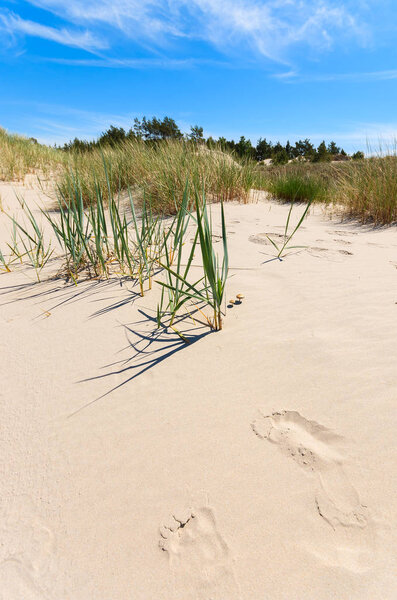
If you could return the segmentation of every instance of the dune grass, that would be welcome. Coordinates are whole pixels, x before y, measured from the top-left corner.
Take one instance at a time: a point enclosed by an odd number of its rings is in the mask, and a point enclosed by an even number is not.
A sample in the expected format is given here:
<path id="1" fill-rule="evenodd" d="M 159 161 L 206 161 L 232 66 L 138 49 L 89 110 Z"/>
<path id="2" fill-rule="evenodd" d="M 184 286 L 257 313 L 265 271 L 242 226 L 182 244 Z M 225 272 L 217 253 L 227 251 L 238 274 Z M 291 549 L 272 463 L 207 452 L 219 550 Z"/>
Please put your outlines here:
<path id="1" fill-rule="evenodd" d="M 367 159 L 344 162 L 316 164 L 305 163 L 299 164 L 291 164 L 280 167 L 271 167 L 267 170 L 262 169 L 263 178 L 262 185 L 274 198 L 284 201 L 323 202 L 337 205 L 348 216 L 364 222 L 371 222 L 377 225 L 391 224 L 397 222 L 397 156 L 394 152 L 385 156 L 380 150 L 378 155 Z"/>
<path id="2" fill-rule="evenodd" d="M 218 148 L 210 150 L 204 145 L 185 140 L 174 140 L 155 142 L 127 140 L 115 146 L 106 145 L 84 152 L 73 150 L 63 151 L 45 146 L 27 138 L 11 134 L 0 128 L 0 180 L 21 180 L 29 172 L 52 175 L 58 186 L 65 206 L 76 201 L 76 186 L 84 207 L 97 200 L 98 189 L 105 206 L 110 200 L 111 196 L 130 189 L 136 201 L 141 202 L 144 196 L 150 197 L 152 210 L 159 214 L 175 214 L 178 208 L 176 199 L 182 199 L 186 180 L 191 188 L 203 189 L 208 202 L 236 200 L 247 203 L 251 189 L 266 190 L 276 199 L 283 201 L 324 202 L 338 204 L 347 215 L 362 221 L 388 225 L 397 221 L 397 149 L 384 147 L 375 152 L 369 152 L 374 157 L 361 160 L 332 163 L 292 163 L 282 166 L 259 167 L 253 160 L 239 158 Z"/>
<path id="3" fill-rule="evenodd" d="M 74 181 L 78 180 L 84 202 L 87 206 L 95 197 L 95 191 L 99 186 L 106 201 L 111 193 L 131 188 L 136 196 L 146 194 L 151 200 L 153 209 L 160 213 L 172 214 L 176 211 L 175 198 L 181 198 L 187 181 L 191 187 L 204 188 L 207 198 L 212 201 L 247 200 L 254 181 L 255 162 L 251 161 L 237 162 L 231 155 L 217 151 L 211 151 L 186 141 L 164 141 L 160 143 L 149 144 L 137 140 L 127 141 L 115 147 L 105 147 L 84 153 L 74 152 L 69 155 L 68 163 L 63 172 L 59 184 L 63 194 L 67 196 Z"/>
<path id="4" fill-rule="evenodd" d="M 300 202 L 311 202 L 315 201 L 322 202 L 327 201 L 329 194 L 328 186 L 318 178 L 311 176 L 290 173 L 286 173 L 274 179 L 269 186 L 269 190 L 275 198 L 288 201 L 294 200 Z"/>
<path id="5" fill-rule="evenodd" d="M 9 181 L 23 180 L 24 176 L 29 173 L 38 171 L 43 174 L 48 174 L 56 170 L 64 161 L 66 157 L 61 151 L 38 143 L 25 137 L 9 133 L 0 127 L 0 180 Z"/>
<path id="6" fill-rule="evenodd" d="M 138 217 L 131 189 L 127 189 L 129 204 L 118 194 L 113 194 L 108 167 L 104 156 L 103 163 L 108 195 L 106 201 L 99 183 L 95 188 L 95 197 L 90 195 L 90 202 L 85 205 L 82 189 L 77 179 L 70 180 L 66 195 L 60 186 L 58 190 L 58 211 L 41 210 L 42 216 L 47 220 L 57 241 L 64 261 L 57 275 L 77 283 L 79 279 L 121 277 L 130 279 L 138 288 L 141 296 L 151 289 L 154 275 L 163 273 L 164 277 L 156 280 L 162 289 L 161 302 L 157 311 L 158 326 L 170 327 L 183 338 L 173 325 L 176 314 L 190 301 L 195 311 L 207 306 L 212 310 L 213 318 L 203 313 L 211 329 L 218 330 L 222 328 L 222 307 L 228 272 L 228 260 L 225 217 L 221 203 L 221 218 L 223 245 L 223 255 L 221 263 L 214 251 L 211 219 L 208 213 L 204 189 L 200 195 L 195 187 L 192 199 L 187 180 L 182 198 L 174 197 L 174 207 L 176 214 L 173 219 L 164 219 L 159 213 L 154 211 L 150 201 L 144 197 Z M 8 254 L 0 253 L 0 269 L 9 273 L 17 260 L 34 268 L 39 282 L 41 271 L 55 252 L 55 248 L 44 240 L 43 229 L 26 203 L 21 200 L 19 220 L 9 215 L 13 230 L 13 240 L 7 244 Z M 201 273 L 193 283 L 188 277 L 195 251 L 200 246 L 202 260 Z M 189 223 L 193 228 L 193 241 L 186 266 L 182 268 L 182 260 Z M 195 209 L 195 214 L 189 211 L 192 205 Z M 166 302 L 165 291 L 169 297 Z"/>
<path id="7" fill-rule="evenodd" d="M 291 163 L 283 166 L 272 166 L 262 171 L 263 177 L 265 181 L 260 182 L 265 189 L 275 198 L 284 201 L 309 202 L 326 202 L 331 201 L 332 195 L 336 192 L 335 179 L 333 172 L 334 168 L 344 168 L 345 165 L 334 167 L 328 163 L 315 164 L 311 163 Z"/>
<path id="8" fill-rule="evenodd" d="M 223 201 L 221 205 L 221 219 L 223 250 L 221 262 L 214 249 L 211 217 L 208 212 L 205 194 L 200 195 L 195 189 L 195 216 L 188 214 L 189 196 L 186 188 L 178 218 L 178 224 L 182 231 L 185 227 L 185 215 L 194 220 L 196 227 L 192 245 L 186 265 L 182 265 L 182 251 L 183 243 L 179 244 L 177 255 L 177 265 L 173 268 L 168 257 L 168 251 L 165 247 L 166 262 L 160 263 L 167 276 L 166 281 L 157 281 L 168 294 L 168 303 L 164 310 L 164 293 L 162 293 L 161 300 L 157 310 L 157 320 L 159 328 L 162 323 L 162 318 L 168 309 L 171 319 L 168 325 L 172 326 L 176 313 L 189 299 L 197 306 L 202 304 L 211 307 L 213 314 L 212 318 L 206 317 L 207 322 L 212 329 L 221 331 L 223 322 L 222 315 L 222 308 L 228 274 L 228 252 L 226 228 Z M 188 277 L 194 256 L 197 244 L 200 246 L 202 265 L 202 272 L 196 281 L 190 282 Z"/>
<path id="9" fill-rule="evenodd" d="M 301 245 L 297 245 L 291 246 L 290 242 L 298 230 L 301 226 L 307 214 L 312 203 L 312 201 L 309 201 L 306 206 L 301 216 L 296 225 L 290 233 L 289 229 L 294 202 L 292 202 L 288 213 L 284 230 L 283 239 L 282 244 L 277 244 L 268 234 L 266 236 L 276 250 L 277 252 L 277 258 L 281 260 L 288 250 L 296 249 L 306 247 Z"/>
<path id="10" fill-rule="evenodd" d="M 383 225 L 397 222 L 397 156 L 393 155 L 383 157 L 379 156 L 360 161 L 348 170 L 337 174 L 338 201 L 342 203 L 347 214 L 364 222 L 372 222 L 376 225 Z"/>
<path id="11" fill-rule="evenodd" d="M 51 242 L 47 242 L 45 238 L 43 228 L 22 198 L 17 197 L 21 210 L 22 215 L 19 220 L 7 213 L 5 213 L 12 225 L 12 239 L 6 244 L 9 251 L 5 255 L 0 249 L 0 271 L 11 272 L 11 267 L 17 262 L 28 264 L 35 270 L 37 281 L 40 281 L 40 273 L 51 257 L 53 251 L 51 247 Z"/>

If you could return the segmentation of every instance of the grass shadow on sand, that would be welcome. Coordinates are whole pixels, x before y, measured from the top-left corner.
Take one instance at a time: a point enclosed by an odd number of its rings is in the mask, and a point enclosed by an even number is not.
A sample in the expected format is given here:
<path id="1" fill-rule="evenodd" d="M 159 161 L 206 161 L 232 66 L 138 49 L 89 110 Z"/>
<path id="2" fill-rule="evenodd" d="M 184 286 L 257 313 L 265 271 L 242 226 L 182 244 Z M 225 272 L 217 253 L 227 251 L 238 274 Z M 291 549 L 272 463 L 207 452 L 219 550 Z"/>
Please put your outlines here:
<path id="1" fill-rule="evenodd" d="M 12 286 L 8 286 L 0 288 L 0 296 L 6 297 L 10 295 L 10 299 L 4 302 L 0 302 L 0 306 L 5 306 L 8 304 L 36 299 L 38 303 L 48 299 L 49 302 L 54 301 L 55 303 L 48 306 L 48 312 L 52 312 L 64 305 L 86 299 L 91 296 L 99 296 L 91 302 L 102 302 L 116 299 L 112 303 L 94 312 L 89 318 L 100 316 L 126 305 L 141 297 L 140 294 L 131 289 L 127 288 L 125 283 L 122 279 L 118 278 L 103 280 L 87 280 L 76 283 L 66 283 L 56 278 L 42 282 L 30 282 Z M 120 287 L 122 287 L 125 295 L 121 300 L 120 298 Z M 112 295 L 104 296 L 108 291 Z"/>
<path id="2" fill-rule="evenodd" d="M 179 327 L 183 321 L 183 335 L 187 342 L 174 332 L 166 328 L 157 329 L 156 317 L 140 309 L 139 313 L 145 318 L 130 325 L 123 325 L 128 344 L 120 352 L 132 350 L 133 354 L 127 358 L 119 360 L 104 366 L 105 373 L 81 380 L 77 383 L 82 383 L 114 377 L 120 377 L 124 379 L 95 399 L 91 401 L 69 415 L 73 416 L 97 401 L 105 397 L 131 382 L 149 370 L 155 367 L 175 354 L 185 349 L 210 334 L 211 330 L 203 324 L 186 327 L 186 317 L 181 317 L 177 323 Z M 148 331 L 138 329 L 139 325 L 147 324 L 152 323 L 152 329 Z"/>
<path id="3" fill-rule="evenodd" d="M 75 382 L 84 383 L 101 379 L 105 381 L 114 378 L 122 379 L 101 395 L 87 403 L 69 416 L 75 414 L 134 380 L 170 357 L 210 334 L 208 324 L 200 321 L 196 314 L 197 310 L 190 313 L 193 319 L 186 315 L 181 315 L 174 320 L 174 327 L 157 327 L 156 311 L 139 308 L 138 312 L 141 318 L 128 325 L 116 320 L 116 325 L 123 329 L 127 340 L 127 345 L 120 349 L 119 354 L 127 352 L 127 357 L 105 365 L 101 369 L 103 373 Z M 41 312 L 31 320 L 46 318 L 54 311 L 67 304 L 84 301 L 101 305 L 85 318 L 89 320 L 103 316 L 144 299 L 120 279 L 82 281 L 77 284 L 66 284 L 57 279 L 40 283 L 31 282 L 0 288 L 0 307 L 12 303 L 33 301 Z M 46 304 L 46 310 L 42 309 L 43 300 Z"/>

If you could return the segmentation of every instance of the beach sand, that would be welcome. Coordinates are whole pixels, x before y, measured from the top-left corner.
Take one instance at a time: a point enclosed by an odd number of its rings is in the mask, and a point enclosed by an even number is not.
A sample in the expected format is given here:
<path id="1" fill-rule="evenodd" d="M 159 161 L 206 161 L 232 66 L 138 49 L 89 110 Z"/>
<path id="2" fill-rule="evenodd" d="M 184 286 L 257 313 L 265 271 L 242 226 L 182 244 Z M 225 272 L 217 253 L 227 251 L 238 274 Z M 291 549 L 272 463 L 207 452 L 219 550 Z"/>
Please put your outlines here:
<path id="1" fill-rule="evenodd" d="M 225 205 L 231 266 L 226 298 L 244 294 L 242 303 L 226 309 L 223 332 L 212 333 L 198 321 L 181 324 L 192 343 L 187 346 L 178 336 L 155 331 L 156 291 L 140 298 L 129 281 L 85 281 L 76 286 L 57 279 L 36 284 L 33 270 L 26 268 L 0 276 L 1 429 L 0 548 L 0 600 L 394 600 L 397 596 L 396 562 L 397 300 L 397 236 L 395 227 L 375 229 L 328 216 L 316 205 L 293 240 L 299 246 L 280 262 L 265 234 L 273 235 L 275 240 L 282 234 L 289 208 L 260 196 L 254 203 Z M 6 210 L 17 210 L 12 185 L 0 184 L 0 193 Z M 43 194 L 18 186 L 30 205 L 50 202 Z M 4 248 L 8 219 L 0 211 L 0 248 Z M 215 233 L 220 233 L 218 205 L 213 207 Z M 291 219 L 295 223 L 304 208 L 296 206 Z"/>

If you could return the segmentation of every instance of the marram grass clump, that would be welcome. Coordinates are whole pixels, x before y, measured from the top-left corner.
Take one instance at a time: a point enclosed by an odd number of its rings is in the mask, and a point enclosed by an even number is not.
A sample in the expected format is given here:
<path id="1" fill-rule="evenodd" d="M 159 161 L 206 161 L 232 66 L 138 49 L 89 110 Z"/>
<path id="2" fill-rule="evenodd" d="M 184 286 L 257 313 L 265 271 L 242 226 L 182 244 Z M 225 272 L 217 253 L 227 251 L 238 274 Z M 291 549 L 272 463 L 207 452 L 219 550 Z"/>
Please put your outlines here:
<path id="1" fill-rule="evenodd" d="M 191 249 L 186 264 L 182 266 L 182 254 L 183 238 L 178 246 L 177 259 L 175 268 L 168 258 L 167 246 L 165 249 L 166 261 L 160 264 L 165 271 L 167 277 L 166 281 L 157 281 L 168 294 L 166 302 L 163 292 L 157 311 L 158 326 L 161 327 L 163 316 L 167 310 L 170 314 L 170 327 L 173 322 L 177 311 L 189 301 L 193 302 L 196 306 L 205 305 L 212 309 L 212 318 L 206 317 L 208 323 L 213 330 L 221 330 L 223 323 L 223 309 L 225 290 L 228 274 L 228 249 L 225 219 L 223 203 L 221 203 L 221 219 L 223 250 L 222 259 L 215 253 L 212 230 L 212 222 L 208 212 L 205 195 L 195 192 L 195 216 L 187 214 L 187 208 L 189 204 L 188 192 L 186 188 L 180 211 L 181 219 L 179 226 L 182 231 L 188 225 L 184 219 L 192 217 L 196 227 Z M 199 278 L 192 282 L 189 276 L 197 244 L 199 245 L 202 263 L 202 271 Z"/>
<path id="2" fill-rule="evenodd" d="M 153 211 L 166 214 L 175 214 L 176 207 L 175 199 L 183 196 L 187 180 L 191 188 L 203 188 L 209 201 L 227 201 L 232 200 L 247 201 L 250 190 L 253 186 L 255 165 L 253 161 L 237 161 L 229 154 L 218 151 L 202 151 L 199 146 L 183 140 L 170 140 L 150 144 L 138 140 L 122 142 L 116 146 L 108 146 L 87 152 L 70 152 L 66 165 L 59 181 L 59 185 L 63 195 L 67 197 L 76 180 L 79 184 L 85 206 L 96 199 L 96 189 L 100 189 L 105 202 L 111 195 L 130 188 L 135 196 L 142 197 L 144 193 L 151 198 Z"/>
<path id="3" fill-rule="evenodd" d="M 36 140 L 31 139 L 18 135 L 9 133 L 4 129 L 0 127 L 0 180 L 9 181 L 23 180 L 26 174 L 35 172 L 42 174 L 48 174 L 53 173 L 65 162 L 66 156 L 62 151 L 36 142 Z"/>
<path id="4" fill-rule="evenodd" d="M 345 208 L 347 214 L 358 219 L 363 222 L 372 222 L 376 225 L 383 225 L 397 222 L 397 155 L 374 157 L 357 162 L 352 169 L 338 174 L 337 182 L 338 192 L 338 200 Z"/>
<path id="5" fill-rule="evenodd" d="M 100 186 L 96 186 L 95 197 L 86 207 L 79 181 L 71 179 L 67 195 L 60 187 L 58 191 L 58 211 L 41 210 L 42 216 L 47 220 L 58 243 L 58 257 L 63 259 L 57 275 L 73 281 L 77 285 L 79 279 L 122 277 L 133 281 L 142 296 L 152 288 L 155 274 L 156 281 L 161 288 L 161 298 L 157 311 L 157 325 L 175 330 L 184 340 L 188 341 L 174 326 L 175 317 L 182 310 L 190 317 L 192 312 L 200 311 L 205 317 L 208 325 L 214 330 L 222 330 L 224 297 L 228 273 L 228 252 L 224 210 L 221 202 L 221 217 L 223 249 L 221 260 L 214 250 L 211 218 L 208 211 L 205 193 L 195 191 L 191 199 L 187 181 L 181 201 L 175 203 L 175 216 L 170 220 L 153 211 L 151 202 L 144 198 L 138 215 L 132 191 L 128 189 L 128 201 L 112 193 L 108 173 L 105 165 L 108 187 L 108 197 L 106 202 Z M 21 215 L 18 220 L 10 216 L 13 234 L 12 239 L 7 245 L 8 253 L 0 252 L 0 269 L 9 273 L 17 262 L 28 264 L 34 268 L 39 282 L 41 272 L 52 256 L 56 254 L 56 247 L 44 238 L 43 229 L 26 203 L 20 201 Z M 200 251 L 202 265 L 195 265 L 195 278 L 191 280 L 191 268 L 194 257 Z M 187 265 L 182 262 L 186 247 L 188 251 Z M 189 250 L 188 244 L 191 234 L 193 239 Z M 191 204 L 196 208 L 194 214 L 190 210 Z M 211 314 L 206 314 L 206 306 Z"/>

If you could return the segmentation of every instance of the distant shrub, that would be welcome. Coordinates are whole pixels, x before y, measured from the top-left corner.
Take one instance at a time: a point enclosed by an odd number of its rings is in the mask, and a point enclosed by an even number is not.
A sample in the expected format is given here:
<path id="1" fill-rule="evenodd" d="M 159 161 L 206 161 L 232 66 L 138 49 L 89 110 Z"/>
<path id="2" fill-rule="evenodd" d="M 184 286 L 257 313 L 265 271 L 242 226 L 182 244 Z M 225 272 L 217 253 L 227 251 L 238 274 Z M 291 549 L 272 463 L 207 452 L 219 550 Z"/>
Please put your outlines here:
<path id="1" fill-rule="evenodd" d="M 352 159 L 355 160 L 363 160 L 365 157 L 364 153 L 361 151 L 357 151 L 352 155 Z"/>
<path id="2" fill-rule="evenodd" d="M 289 156 L 285 148 L 282 148 L 272 156 L 272 163 L 275 165 L 282 165 L 287 164 L 289 160 Z"/>
<path id="3" fill-rule="evenodd" d="M 270 183 L 269 190 L 276 198 L 288 201 L 325 201 L 327 198 L 327 185 L 317 177 L 306 174 L 299 174 L 286 172 L 277 177 Z"/>

